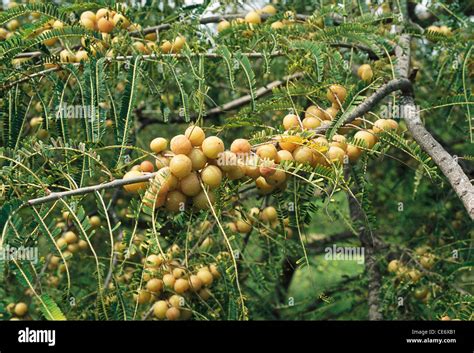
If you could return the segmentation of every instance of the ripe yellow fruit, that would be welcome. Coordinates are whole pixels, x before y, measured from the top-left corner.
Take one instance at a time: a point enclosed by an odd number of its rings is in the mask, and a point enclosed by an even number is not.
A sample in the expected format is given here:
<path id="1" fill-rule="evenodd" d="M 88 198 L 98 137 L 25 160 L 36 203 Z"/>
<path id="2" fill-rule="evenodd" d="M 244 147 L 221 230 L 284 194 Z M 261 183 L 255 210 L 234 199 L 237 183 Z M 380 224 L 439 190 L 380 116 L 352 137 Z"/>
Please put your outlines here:
<path id="1" fill-rule="evenodd" d="M 265 195 L 271 193 L 274 189 L 274 187 L 268 183 L 264 177 L 260 176 L 255 180 L 256 186 L 259 191 L 260 194 L 264 194 Z"/>
<path id="2" fill-rule="evenodd" d="M 297 115 L 293 114 L 287 114 L 283 119 L 283 126 L 285 130 L 295 129 L 299 129 L 301 127 L 299 119 Z"/>
<path id="3" fill-rule="evenodd" d="M 196 196 L 201 191 L 201 187 L 199 179 L 196 173 L 192 172 L 187 176 L 182 179 L 181 180 L 179 185 L 181 190 L 184 195 L 189 196 Z"/>
<path id="4" fill-rule="evenodd" d="M 134 295 L 135 299 L 138 303 L 139 304 L 144 304 L 149 302 L 151 298 L 151 293 L 145 290 L 141 290 L 136 294 Z"/>
<path id="5" fill-rule="evenodd" d="M 56 242 L 57 245 L 59 249 L 64 249 L 67 245 L 68 244 L 64 238 L 59 238 Z"/>
<path id="6" fill-rule="evenodd" d="M 210 266 L 209 264 L 209 269 L 214 278 L 220 278 L 220 274 L 217 266 L 215 265 L 217 264 L 211 264 Z"/>
<path id="7" fill-rule="evenodd" d="M 213 282 L 214 277 L 212 275 L 209 270 L 204 268 L 205 269 L 201 269 L 197 272 L 197 276 L 201 281 L 204 286 L 210 286 Z"/>
<path id="8" fill-rule="evenodd" d="M 321 121 L 319 118 L 311 117 L 305 117 L 302 122 L 304 129 L 311 130 L 316 128 L 320 126 L 321 125 Z"/>
<path id="9" fill-rule="evenodd" d="M 148 182 L 144 181 L 146 182 L 141 182 L 130 184 L 124 185 L 123 188 L 128 192 L 137 192 L 140 190 L 144 190 L 148 186 Z M 136 171 L 133 170 L 128 172 L 123 176 L 124 181 L 125 180 L 135 178 L 143 175 L 140 171 Z"/>
<path id="10" fill-rule="evenodd" d="M 159 153 L 167 149 L 168 145 L 168 141 L 164 138 L 160 137 L 153 139 L 150 144 L 150 150 L 154 152 L 155 153 Z"/>
<path id="11" fill-rule="evenodd" d="M 176 37 L 174 41 L 173 40 L 172 50 L 174 53 L 178 53 L 182 49 L 186 42 L 186 38 L 184 36 L 180 35 L 181 36 Z"/>
<path id="12" fill-rule="evenodd" d="M 267 223 L 270 223 L 276 220 L 277 220 L 278 214 L 276 209 L 272 206 L 267 206 L 269 207 L 264 208 L 260 214 L 260 216 L 261 220 Z"/>
<path id="13" fill-rule="evenodd" d="M 172 307 L 166 311 L 166 318 L 171 321 L 175 321 L 179 319 L 181 315 L 181 313 L 179 309 Z"/>
<path id="14" fill-rule="evenodd" d="M 281 149 L 286 150 L 290 152 L 293 152 L 297 147 L 301 145 L 303 140 L 300 136 L 292 135 L 283 135 L 279 137 L 279 145 Z"/>
<path id="15" fill-rule="evenodd" d="M 210 136 L 205 139 L 202 143 L 202 150 L 204 154 L 205 154 L 207 158 L 215 159 L 218 158 L 219 154 L 223 152 L 225 148 L 224 144 L 222 140 L 216 136 Z"/>
<path id="16" fill-rule="evenodd" d="M 13 32 L 19 28 L 20 26 L 20 22 L 18 20 L 14 19 L 10 21 L 6 24 L 7 29 L 12 32 Z"/>
<path id="17" fill-rule="evenodd" d="M 181 294 L 185 292 L 189 289 L 189 284 L 188 280 L 182 278 L 178 278 L 180 279 L 177 279 L 174 285 L 174 289 L 176 293 Z"/>
<path id="18" fill-rule="evenodd" d="M 189 138 L 184 135 L 178 135 L 174 137 L 173 137 L 170 142 L 170 148 L 173 153 L 178 154 L 182 154 L 186 155 L 191 152 L 193 147 L 191 142 Z"/>
<path id="19" fill-rule="evenodd" d="M 331 143 L 328 145 L 332 146 L 336 146 L 340 148 L 345 151 L 346 151 L 347 147 L 347 144 L 345 136 L 337 134 L 333 136 L 332 139 Z"/>
<path id="20" fill-rule="evenodd" d="M 162 279 L 165 287 L 169 288 L 173 288 L 176 281 L 175 277 L 171 274 L 165 274 Z"/>
<path id="21" fill-rule="evenodd" d="M 199 292 L 198 294 L 201 299 L 205 301 L 207 301 L 209 299 L 211 295 L 210 296 L 210 291 L 206 288 L 202 288 Z"/>
<path id="22" fill-rule="evenodd" d="M 177 178 L 181 179 L 185 177 L 191 173 L 192 169 L 192 163 L 190 158 L 183 154 L 178 154 L 171 159 L 169 167 L 172 174 L 176 176 Z"/>
<path id="23" fill-rule="evenodd" d="M 261 12 L 270 15 L 275 15 L 277 12 L 276 8 L 274 6 L 270 5 L 265 5 L 261 10 Z"/>
<path id="24" fill-rule="evenodd" d="M 242 219 L 238 219 L 240 220 L 237 220 L 235 224 L 236 224 L 237 231 L 244 234 L 248 233 L 252 230 L 252 226 L 249 222 Z"/>
<path id="25" fill-rule="evenodd" d="M 232 152 L 238 155 L 245 155 L 249 154 L 251 150 L 251 146 L 248 140 L 241 138 L 234 140 L 230 148 L 231 152 Z"/>
<path id="26" fill-rule="evenodd" d="M 201 169 L 204 168 L 207 162 L 207 158 L 200 148 L 194 148 L 193 149 L 188 155 L 192 163 L 192 170 L 196 171 Z"/>
<path id="27" fill-rule="evenodd" d="M 60 52 L 60 61 L 64 63 L 72 63 L 76 61 L 76 57 L 74 53 L 67 49 L 65 49 Z"/>
<path id="28" fill-rule="evenodd" d="M 178 309 L 184 306 L 185 302 L 185 301 L 184 297 L 174 294 L 176 295 L 172 295 L 168 300 L 168 301 L 171 306 L 171 307 L 178 308 Z"/>
<path id="29" fill-rule="evenodd" d="M 371 66 L 367 64 L 364 64 L 360 66 L 357 71 L 358 76 L 364 81 L 371 81 L 373 77 L 373 72 Z"/>
<path id="30" fill-rule="evenodd" d="M 326 120 L 330 120 L 334 119 L 339 111 L 339 109 L 335 107 L 332 106 L 328 108 L 325 111 Z"/>
<path id="31" fill-rule="evenodd" d="M 91 216 L 89 220 L 90 225 L 94 228 L 98 228 L 101 224 L 101 220 L 99 216 L 95 215 L 93 216 Z"/>
<path id="32" fill-rule="evenodd" d="M 173 269 L 172 273 L 176 280 L 177 279 L 178 279 L 182 277 L 186 274 L 186 271 L 182 268 L 181 268 L 178 267 Z"/>
<path id="33" fill-rule="evenodd" d="M 193 198 L 193 206 L 198 209 L 208 209 L 209 207 L 209 202 L 204 191 L 201 191 L 199 194 L 194 197 Z M 212 204 L 214 204 L 215 200 L 215 196 L 213 192 L 208 192 L 207 196 L 208 196 L 211 203 Z"/>
<path id="34" fill-rule="evenodd" d="M 290 161 L 294 160 L 292 153 L 286 150 L 281 150 L 279 151 L 278 152 L 278 158 L 280 162 L 283 161 Z"/>
<path id="35" fill-rule="evenodd" d="M 89 244 L 84 240 L 82 239 L 78 241 L 77 244 L 81 250 L 86 250 L 89 246 Z"/>
<path id="36" fill-rule="evenodd" d="M 147 282 L 146 287 L 147 290 L 154 293 L 158 293 L 162 290 L 163 286 L 163 281 L 160 279 L 156 278 L 152 278 Z"/>
<path id="37" fill-rule="evenodd" d="M 338 104 L 338 100 L 341 104 L 345 100 L 347 93 L 346 89 L 342 86 L 337 84 L 333 84 L 328 88 L 327 95 L 327 99 L 333 103 L 334 103 Z"/>
<path id="38" fill-rule="evenodd" d="M 170 41 L 166 40 L 164 41 L 163 41 L 160 47 L 161 51 L 164 53 L 170 53 L 172 49 L 172 45 Z"/>
<path id="39" fill-rule="evenodd" d="M 153 307 L 153 313 L 155 317 L 159 319 L 163 319 L 166 318 L 166 313 L 168 309 L 168 305 L 165 300 L 160 300 L 155 303 Z"/>
<path id="40" fill-rule="evenodd" d="M 145 263 L 147 268 L 157 269 L 160 267 L 163 262 L 163 258 L 161 255 L 157 255 L 153 254 L 147 257 Z"/>
<path id="41" fill-rule="evenodd" d="M 283 22 L 279 21 L 276 21 L 271 24 L 271 29 L 276 30 L 278 30 L 284 28 L 284 26 Z"/>
<path id="42" fill-rule="evenodd" d="M 83 50 L 78 50 L 75 55 L 75 62 L 84 62 L 88 60 L 88 55 L 87 51 Z"/>
<path id="43" fill-rule="evenodd" d="M 397 272 L 400 266 L 400 262 L 397 260 L 393 260 L 391 261 L 390 261 L 387 268 L 388 272 L 393 273 Z"/>
<path id="44" fill-rule="evenodd" d="M 349 145 L 348 144 L 346 152 L 350 162 L 353 163 L 354 163 L 358 160 L 362 153 L 362 150 L 355 146 Z"/>
<path id="45" fill-rule="evenodd" d="M 208 166 L 204 168 L 201 172 L 201 178 L 204 184 L 205 184 L 212 188 L 215 188 L 219 186 L 222 180 L 222 172 L 220 168 L 216 166 L 212 165 L 208 165 Z"/>
<path id="46" fill-rule="evenodd" d="M 171 212 L 181 212 L 185 210 L 186 201 L 187 199 L 185 195 L 179 191 L 175 190 L 168 193 L 166 199 L 165 206 L 166 210 L 170 211 Z"/>
<path id="47" fill-rule="evenodd" d="M 195 292 L 199 291 L 202 287 L 203 283 L 200 278 L 196 275 L 191 275 L 189 278 L 189 283 L 190 289 L 194 292 Z"/>
<path id="48" fill-rule="evenodd" d="M 194 125 L 192 125 L 187 128 L 185 132 L 185 135 L 189 140 L 193 146 L 201 146 L 206 136 L 205 135 L 205 131 L 204 133 L 203 129 L 198 126 Z"/>
<path id="49" fill-rule="evenodd" d="M 298 146 L 293 152 L 293 156 L 294 160 L 300 163 L 311 163 L 313 158 L 313 153 L 312 149 L 306 146 Z"/>
<path id="50" fill-rule="evenodd" d="M 114 27 L 114 22 L 104 17 L 101 17 L 97 22 L 97 27 L 100 32 L 105 33 L 111 33 L 113 30 L 115 26 Z"/>
<path id="51" fill-rule="evenodd" d="M 15 305 L 14 310 L 15 315 L 21 317 L 25 316 L 28 311 L 28 306 L 24 302 L 20 302 Z"/>
<path id="52" fill-rule="evenodd" d="M 345 154 L 344 150 L 339 147 L 335 146 L 330 146 L 330 147 L 326 154 L 328 159 L 332 162 L 339 161 L 337 162 L 343 163 Z"/>
<path id="53" fill-rule="evenodd" d="M 392 119 L 379 119 L 374 123 L 373 127 L 373 131 L 376 133 L 380 133 L 384 131 L 388 131 L 395 130 L 395 132 L 398 128 L 398 123 Z"/>
<path id="54" fill-rule="evenodd" d="M 265 178 L 268 184 L 272 185 L 273 186 L 277 186 L 283 184 L 286 180 L 286 174 L 284 170 L 280 169 L 275 169 L 275 172 L 271 175 Z"/>
<path id="55" fill-rule="evenodd" d="M 140 163 L 139 169 L 140 171 L 146 173 L 152 173 L 154 170 L 154 164 L 149 161 L 144 161 Z"/>
<path id="56" fill-rule="evenodd" d="M 358 140 L 362 142 L 365 146 L 365 147 L 370 149 L 371 148 L 375 145 L 376 141 L 375 136 L 371 133 L 368 131 L 359 131 L 354 135 L 354 139 L 357 141 Z"/>
<path id="57" fill-rule="evenodd" d="M 125 29 L 129 27 L 130 26 L 130 22 L 126 17 L 121 14 L 118 14 L 118 13 L 114 15 L 112 21 L 115 27 L 119 27 L 123 29 Z"/>
<path id="58" fill-rule="evenodd" d="M 86 19 L 93 20 L 91 21 L 96 21 L 96 14 L 94 12 L 90 11 L 86 11 L 82 13 L 81 12 L 80 18 L 81 20 Z"/>
<path id="59" fill-rule="evenodd" d="M 71 244 L 77 242 L 78 238 L 76 234 L 70 230 L 63 235 L 63 237 L 67 244 Z"/>
<path id="60" fill-rule="evenodd" d="M 247 13 L 245 17 L 245 22 L 249 24 L 260 24 L 261 22 L 261 17 L 258 13 L 254 11 L 251 11 Z"/>
<path id="61" fill-rule="evenodd" d="M 328 120 L 327 114 L 324 111 L 324 110 L 314 105 L 312 105 L 308 107 L 305 112 L 305 118 L 310 118 L 308 117 L 317 118 L 321 120 Z"/>
<path id="62" fill-rule="evenodd" d="M 257 149 L 256 153 L 261 159 L 266 160 L 270 160 L 274 161 L 278 159 L 278 152 L 276 148 L 273 144 L 264 144 L 266 145 L 259 146 Z"/>
<path id="63" fill-rule="evenodd" d="M 221 32 L 231 27 L 231 23 L 225 20 L 222 20 L 224 21 L 219 22 L 217 26 L 218 33 L 219 32 Z"/>

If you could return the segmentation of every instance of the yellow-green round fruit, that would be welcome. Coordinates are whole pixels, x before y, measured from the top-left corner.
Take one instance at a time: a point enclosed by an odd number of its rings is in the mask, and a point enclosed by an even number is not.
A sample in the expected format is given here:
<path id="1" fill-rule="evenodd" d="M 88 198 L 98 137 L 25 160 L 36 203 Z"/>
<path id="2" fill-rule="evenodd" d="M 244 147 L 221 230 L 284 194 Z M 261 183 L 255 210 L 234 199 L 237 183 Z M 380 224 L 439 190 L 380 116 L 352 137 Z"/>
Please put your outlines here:
<path id="1" fill-rule="evenodd" d="M 172 152 L 178 155 L 178 154 L 182 154 L 186 155 L 191 152 L 193 146 L 190 140 L 184 135 L 178 135 L 174 137 L 173 137 L 170 142 L 170 148 Z"/>
<path id="2" fill-rule="evenodd" d="M 231 27 L 231 23 L 225 20 L 222 20 L 224 21 L 219 22 L 217 26 L 218 33 L 219 32 L 221 32 Z"/>
<path id="3" fill-rule="evenodd" d="M 355 163 L 360 157 L 362 153 L 362 150 L 356 146 L 348 145 L 347 148 L 346 153 L 351 163 Z"/>
<path id="4" fill-rule="evenodd" d="M 250 153 L 251 149 L 251 145 L 248 141 L 248 140 L 241 138 L 240 138 L 233 141 L 229 150 L 237 155 L 247 155 Z"/>
<path id="5" fill-rule="evenodd" d="M 115 27 L 113 21 L 110 20 L 104 17 L 102 18 L 100 18 L 97 22 L 97 27 L 100 32 L 105 33 L 111 33 Z"/>
<path id="6" fill-rule="evenodd" d="M 270 223 L 276 220 L 277 220 L 278 214 L 276 209 L 272 206 L 267 206 L 269 207 L 264 208 L 260 214 L 260 218 L 265 222 Z"/>
<path id="7" fill-rule="evenodd" d="M 190 159 L 192 163 L 192 170 L 196 171 L 200 170 L 205 167 L 205 166 L 207 162 L 207 158 L 200 148 L 193 148 L 193 150 L 187 155 Z"/>
<path id="8" fill-rule="evenodd" d="M 179 319 L 181 315 L 180 310 L 176 308 L 172 307 L 166 311 L 166 318 L 171 321 L 175 321 Z"/>
<path id="9" fill-rule="evenodd" d="M 293 114 L 287 114 L 283 119 L 283 126 L 285 130 L 295 129 L 299 129 L 301 127 L 299 119 L 297 115 Z"/>
<path id="10" fill-rule="evenodd" d="M 171 274 L 165 274 L 162 279 L 165 287 L 169 288 L 173 288 L 176 281 L 175 277 Z"/>
<path id="11" fill-rule="evenodd" d="M 188 280 L 182 278 L 178 278 L 180 279 L 177 279 L 174 285 L 174 289 L 176 293 L 181 294 L 185 292 L 189 289 L 189 284 Z"/>
<path id="12" fill-rule="evenodd" d="M 293 156 L 294 160 L 300 163 L 312 163 L 313 157 L 313 153 L 312 149 L 306 146 L 298 146 L 293 152 Z"/>
<path id="13" fill-rule="evenodd" d="M 125 185 L 122 187 L 128 192 L 138 192 L 138 191 L 146 189 L 149 183 L 145 181 L 141 181 L 143 182 L 139 182 Z M 140 171 L 136 171 L 133 170 L 128 172 L 123 176 L 124 181 L 125 180 L 135 178 L 143 175 Z"/>
<path id="14" fill-rule="evenodd" d="M 344 150 L 339 147 L 335 146 L 330 146 L 329 150 L 326 153 L 327 158 L 332 162 L 339 161 L 337 162 L 343 163 L 345 154 Z"/>
<path id="15" fill-rule="evenodd" d="M 174 294 L 176 295 L 172 295 L 168 300 L 168 301 L 171 306 L 171 307 L 178 308 L 178 309 L 184 306 L 185 301 L 184 297 Z"/>
<path id="16" fill-rule="evenodd" d="M 200 269 L 197 274 L 197 276 L 201 281 L 204 286 L 210 286 L 212 283 L 214 278 L 208 269 Z"/>
<path id="17" fill-rule="evenodd" d="M 261 12 L 270 15 L 275 15 L 277 12 L 276 8 L 274 6 L 270 5 L 265 5 L 261 10 Z"/>
<path id="18" fill-rule="evenodd" d="M 316 128 L 320 126 L 321 125 L 321 121 L 319 118 L 311 117 L 305 117 L 302 122 L 303 126 L 304 129 L 311 130 Z"/>
<path id="19" fill-rule="evenodd" d="M 154 152 L 155 153 L 159 153 L 167 149 L 168 145 L 168 141 L 164 138 L 160 137 L 153 139 L 150 144 L 150 150 Z"/>
<path id="20" fill-rule="evenodd" d="M 204 154 L 205 154 L 207 158 L 215 159 L 218 158 L 219 154 L 223 152 L 225 148 L 224 144 L 222 140 L 216 136 L 210 136 L 205 139 L 202 144 L 202 150 Z"/>
<path id="21" fill-rule="evenodd" d="M 276 148 L 273 144 L 264 144 L 266 145 L 259 146 L 256 151 L 256 154 L 263 160 L 270 160 L 274 161 L 278 160 L 278 152 Z"/>
<path id="22" fill-rule="evenodd" d="M 338 104 L 338 100 L 341 104 L 345 100 L 347 93 L 346 89 L 342 86 L 338 84 L 332 84 L 328 89 L 327 94 L 327 98 L 330 102 Z"/>
<path id="23" fill-rule="evenodd" d="M 192 172 L 187 176 L 182 179 L 181 180 L 179 185 L 182 193 L 187 196 L 188 196 L 192 197 L 198 195 L 201 190 L 201 185 L 198 177 L 196 173 Z"/>
<path id="24" fill-rule="evenodd" d="M 365 147 L 370 149 L 371 148 L 375 145 L 376 141 L 375 136 L 371 133 L 368 131 L 358 131 L 354 136 L 354 140 L 359 140 L 363 142 L 363 144 Z"/>
<path id="25" fill-rule="evenodd" d="M 192 125 L 187 128 L 185 132 L 185 135 L 189 140 L 193 146 L 201 146 L 205 138 L 205 133 L 201 127 L 194 125 Z"/>
<path id="26" fill-rule="evenodd" d="M 204 184 L 205 184 L 212 188 L 215 188 L 219 186 L 222 180 L 222 172 L 220 168 L 216 166 L 212 165 L 208 165 L 208 166 L 204 168 L 201 172 L 201 178 Z"/>
<path id="27" fill-rule="evenodd" d="M 166 301 L 162 300 L 160 300 L 155 303 L 153 307 L 153 313 L 156 318 L 161 319 L 165 319 L 166 317 L 166 313 L 168 309 L 168 305 Z"/>
<path id="28" fill-rule="evenodd" d="M 160 279 L 156 278 L 152 278 L 147 282 L 146 287 L 147 290 L 153 293 L 158 293 L 162 290 L 163 286 L 163 281 Z"/>
<path id="29" fill-rule="evenodd" d="M 95 215 L 89 218 L 89 222 L 90 224 L 93 228 L 97 228 L 100 227 L 101 223 L 101 220 L 99 216 Z"/>
<path id="30" fill-rule="evenodd" d="M 261 17 L 258 13 L 254 11 L 251 11 L 247 13 L 245 17 L 245 22 L 246 22 L 250 24 L 260 24 L 261 22 Z"/>
<path id="31" fill-rule="evenodd" d="M 193 198 L 193 206 L 198 209 L 210 209 L 209 202 L 204 191 L 204 190 L 194 197 Z M 207 197 L 208 195 L 211 204 L 215 204 L 215 197 L 214 193 L 210 192 L 208 192 Z"/>
<path id="32" fill-rule="evenodd" d="M 181 212 L 185 210 L 186 201 L 187 199 L 185 195 L 179 191 L 175 190 L 168 193 L 166 198 L 165 207 L 168 211 L 176 213 L 177 212 Z"/>
<path id="33" fill-rule="evenodd" d="M 249 222 L 242 219 L 240 219 L 236 221 L 236 227 L 238 232 L 241 233 L 245 234 L 250 232 L 252 230 L 252 226 Z"/>
<path id="34" fill-rule="evenodd" d="M 400 262 L 397 260 L 394 260 L 390 261 L 387 268 L 388 272 L 392 273 L 396 273 L 398 270 L 400 266 Z"/>
<path id="35" fill-rule="evenodd" d="M 276 30 L 278 30 L 284 28 L 284 26 L 283 22 L 279 21 L 276 21 L 271 24 L 271 29 Z"/>
<path id="36" fill-rule="evenodd" d="M 176 155 L 171 159 L 169 167 L 172 174 L 176 176 L 177 178 L 181 179 L 187 176 L 191 173 L 192 169 L 192 162 L 189 157 L 183 154 L 180 154 Z"/>
<path id="37" fill-rule="evenodd" d="M 373 72 L 371 66 L 368 64 L 364 64 L 360 66 L 357 71 L 358 76 L 364 81 L 371 81 L 373 77 Z"/>
<path id="38" fill-rule="evenodd" d="M 189 285 L 191 290 L 195 292 L 199 291 L 201 288 L 203 284 L 200 278 L 196 275 L 191 275 L 189 278 Z"/>
<path id="39" fill-rule="evenodd" d="M 151 298 L 151 293 L 145 290 L 141 290 L 137 293 L 139 294 L 135 294 L 135 299 L 138 303 L 139 304 L 144 304 L 149 302 Z"/>
<path id="40" fill-rule="evenodd" d="M 63 235 L 63 237 L 67 244 L 71 244 L 77 242 L 78 238 L 76 234 L 70 230 Z"/>
<path id="41" fill-rule="evenodd" d="M 25 316 L 28 311 L 28 307 L 26 303 L 22 302 L 20 302 L 15 305 L 14 310 L 15 315 L 21 317 Z"/>

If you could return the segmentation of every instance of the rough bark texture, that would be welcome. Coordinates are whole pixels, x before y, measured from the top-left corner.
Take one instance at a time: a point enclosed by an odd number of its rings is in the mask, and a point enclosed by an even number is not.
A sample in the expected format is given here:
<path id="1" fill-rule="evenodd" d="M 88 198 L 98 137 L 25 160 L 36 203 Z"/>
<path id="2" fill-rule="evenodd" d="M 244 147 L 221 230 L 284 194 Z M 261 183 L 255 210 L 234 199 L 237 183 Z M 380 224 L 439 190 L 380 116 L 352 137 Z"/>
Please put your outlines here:
<path id="1" fill-rule="evenodd" d="M 474 188 L 471 182 L 458 163 L 455 157 L 451 156 L 442 146 L 427 130 L 421 121 L 419 112 L 416 106 L 412 95 L 405 92 L 400 100 L 400 106 L 401 116 L 405 121 L 409 131 L 417 143 L 427 152 L 443 173 L 462 202 L 471 219 L 474 219 Z M 410 74 L 410 43 L 411 37 L 406 34 L 402 34 L 400 40 L 399 45 L 396 49 L 397 61 L 397 72 L 400 78 L 408 78 Z"/>

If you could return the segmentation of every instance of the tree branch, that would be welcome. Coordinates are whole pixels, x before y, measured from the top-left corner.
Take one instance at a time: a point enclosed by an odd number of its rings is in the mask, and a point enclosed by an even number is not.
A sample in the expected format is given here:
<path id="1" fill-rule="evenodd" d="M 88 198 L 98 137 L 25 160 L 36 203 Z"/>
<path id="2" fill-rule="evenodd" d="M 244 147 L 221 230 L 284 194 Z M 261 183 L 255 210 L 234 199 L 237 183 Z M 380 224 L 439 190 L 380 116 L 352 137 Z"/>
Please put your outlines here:
<path id="1" fill-rule="evenodd" d="M 474 188 L 471 182 L 460 166 L 455 158 L 449 154 L 424 126 L 420 118 L 420 114 L 415 104 L 413 96 L 404 92 L 400 100 L 400 106 L 401 116 L 405 121 L 408 129 L 415 140 L 437 165 L 448 180 L 454 190 L 462 202 L 471 219 L 474 219 Z M 410 46 L 411 36 L 407 34 L 402 34 L 396 52 L 397 60 L 397 74 L 403 79 L 409 78 L 410 73 Z"/>
<path id="2" fill-rule="evenodd" d="M 126 179 L 119 179 L 106 183 L 84 187 L 72 190 L 65 191 L 61 192 L 53 192 L 46 196 L 30 200 L 26 202 L 26 206 L 32 206 L 53 201 L 67 197 L 72 196 L 90 193 L 106 189 L 119 187 L 130 184 L 149 181 L 151 179 L 158 173 L 156 172 L 152 173 L 146 173 L 143 175 L 137 177 Z"/>

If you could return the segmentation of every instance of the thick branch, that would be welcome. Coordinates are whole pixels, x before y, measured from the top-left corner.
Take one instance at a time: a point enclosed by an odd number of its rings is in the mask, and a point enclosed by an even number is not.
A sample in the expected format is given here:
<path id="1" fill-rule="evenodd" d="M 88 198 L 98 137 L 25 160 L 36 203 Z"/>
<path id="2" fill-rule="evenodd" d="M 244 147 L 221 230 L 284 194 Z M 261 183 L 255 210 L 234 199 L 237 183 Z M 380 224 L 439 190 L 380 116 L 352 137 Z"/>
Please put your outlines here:
<path id="1" fill-rule="evenodd" d="M 125 179 L 119 179 L 106 183 L 84 187 L 72 190 L 65 191 L 61 192 L 53 192 L 46 196 L 34 199 L 27 201 L 27 206 L 32 206 L 56 200 L 67 197 L 72 196 L 90 193 L 106 189 L 120 187 L 126 185 L 140 182 L 144 182 L 148 181 L 155 176 L 157 172 L 153 173 L 145 173 L 144 175 L 133 178 Z"/>
<path id="2" fill-rule="evenodd" d="M 371 110 L 381 101 L 387 96 L 392 93 L 396 91 L 401 90 L 405 94 L 411 94 L 412 90 L 412 85 L 410 81 L 406 78 L 402 78 L 398 79 L 395 79 L 388 82 L 382 86 L 362 103 L 359 105 L 349 113 L 344 121 L 344 124 L 348 124 L 357 118 L 362 116 Z M 328 130 L 329 126 L 323 126 L 315 129 L 315 133 L 323 133 Z"/>
<path id="3" fill-rule="evenodd" d="M 405 93 L 400 101 L 401 118 L 405 120 L 408 129 L 415 140 L 432 159 L 438 166 L 451 185 L 458 196 L 461 200 L 471 219 L 474 219 L 474 187 L 469 179 L 460 166 L 455 158 L 449 154 L 424 126 L 420 118 L 420 113 L 416 106 L 412 95 Z M 410 73 L 410 45 L 411 37 L 407 34 L 402 34 L 396 52 L 398 61 L 397 66 L 397 72 L 400 77 L 405 79 L 409 77 Z"/>

